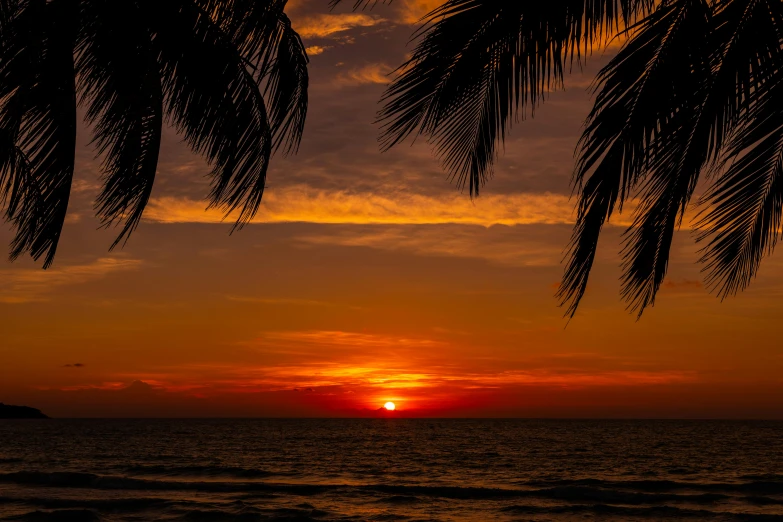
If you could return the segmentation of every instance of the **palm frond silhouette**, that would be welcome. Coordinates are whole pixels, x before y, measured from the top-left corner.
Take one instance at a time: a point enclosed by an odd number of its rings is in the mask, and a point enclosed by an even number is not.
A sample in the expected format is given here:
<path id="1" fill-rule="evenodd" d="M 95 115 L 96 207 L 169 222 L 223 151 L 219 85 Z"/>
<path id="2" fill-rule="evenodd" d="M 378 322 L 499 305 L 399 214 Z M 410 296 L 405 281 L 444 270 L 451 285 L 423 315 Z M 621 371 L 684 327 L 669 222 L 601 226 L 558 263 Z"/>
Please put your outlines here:
<path id="1" fill-rule="evenodd" d="M 276 149 L 286 154 L 297 151 L 307 111 L 308 59 L 303 45 L 283 10 L 288 0 L 42 0 L 0 0 L 0 197 L 15 233 L 11 248 L 11 259 L 27 253 L 48 268 L 54 258 L 66 214 L 74 169 L 78 103 L 86 106 L 86 119 L 92 125 L 96 147 L 103 156 L 103 187 L 96 201 L 96 211 L 104 225 L 123 225 L 113 246 L 126 239 L 138 225 L 154 183 L 164 122 L 173 125 L 193 150 L 206 158 L 213 168 L 210 204 L 228 213 L 239 211 L 235 226 L 241 226 L 254 216 L 263 195 L 270 156 Z"/>
<path id="2" fill-rule="evenodd" d="M 589 52 L 621 32 L 625 39 L 620 51 L 596 77 L 596 98 L 577 148 L 574 187 L 578 193 L 577 220 L 558 297 L 571 318 L 585 293 L 603 224 L 627 203 L 634 203 L 633 223 L 624 235 L 622 294 L 630 310 L 639 315 L 654 302 L 667 271 L 672 240 L 701 178 L 711 183 L 700 201 L 701 213 L 697 223 L 708 287 L 723 298 L 747 287 L 757 273 L 762 258 L 771 253 L 781 232 L 783 193 L 783 3 L 778 0 L 572 0 L 533 3 L 514 0 L 448 0 L 425 17 L 414 37 L 415 49 L 385 93 L 379 117 L 382 149 L 388 148 L 409 137 L 423 136 L 431 143 L 450 175 L 474 197 L 490 176 L 498 150 L 514 120 L 534 110 L 548 92 L 561 86 L 571 65 L 580 63 Z M 375 2 L 360 0 L 353 7 L 369 7 Z"/>

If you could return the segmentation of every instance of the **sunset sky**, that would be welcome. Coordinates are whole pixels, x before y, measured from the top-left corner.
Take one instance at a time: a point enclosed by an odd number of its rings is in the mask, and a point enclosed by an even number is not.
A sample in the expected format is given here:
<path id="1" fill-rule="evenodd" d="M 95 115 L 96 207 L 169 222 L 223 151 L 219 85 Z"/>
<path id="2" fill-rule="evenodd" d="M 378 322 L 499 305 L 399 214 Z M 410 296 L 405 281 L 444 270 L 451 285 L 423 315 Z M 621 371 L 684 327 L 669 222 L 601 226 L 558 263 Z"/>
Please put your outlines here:
<path id="1" fill-rule="evenodd" d="M 486 417 L 783 417 L 783 352 L 780 332 L 783 256 L 769 257 L 749 290 L 722 303 L 702 287 L 694 235 L 686 222 L 675 238 L 669 275 L 655 305 L 638 322 L 619 299 L 619 250 L 628 215 L 616 217 L 604 236 L 586 298 L 575 318 L 567 323 L 554 297 L 574 216 L 569 184 L 574 150 L 592 99 L 586 88 L 612 50 L 592 56 L 586 69 L 568 76 L 565 91 L 553 93 L 533 118 L 513 126 L 490 182 L 474 202 L 449 182 L 426 143 L 404 144 L 381 155 L 373 119 L 390 71 L 404 60 L 415 21 L 438 2 L 434 0 L 395 0 L 394 4 L 352 14 L 347 6 L 330 14 L 326 0 L 291 1 L 289 15 L 308 47 L 310 58 L 310 108 L 301 151 L 293 158 L 274 157 L 264 201 L 254 223 L 233 234 L 219 212 L 205 211 L 209 168 L 169 130 L 164 138 L 155 190 L 144 221 L 123 249 L 107 251 L 118 230 L 99 230 L 91 208 L 98 189 L 99 166 L 86 128 L 81 129 L 76 178 L 68 217 L 54 266 L 45 272 L 28 258 L 0 264 L 0 403 L 33 405 L 52 416 L 364 416 L 393 400 L 402 416 Z M 7 225 L 0 230 L 0 243 L 8 244 L 12 235 Z"/>

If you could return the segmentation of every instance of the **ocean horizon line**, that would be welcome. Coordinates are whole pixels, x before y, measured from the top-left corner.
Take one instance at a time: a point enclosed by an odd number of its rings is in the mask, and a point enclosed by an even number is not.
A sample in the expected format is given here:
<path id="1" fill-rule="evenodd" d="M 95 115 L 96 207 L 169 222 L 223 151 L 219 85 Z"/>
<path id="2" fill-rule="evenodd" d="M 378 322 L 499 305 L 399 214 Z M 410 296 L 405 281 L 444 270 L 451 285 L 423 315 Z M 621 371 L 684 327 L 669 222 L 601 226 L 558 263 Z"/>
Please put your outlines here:
<path id="1" fill-rule="evenodd" d="M 92 416 L 76 417 L 50 417 L 46 419 L 0 419 L 0 421 L 18 420 L 22 421 L 83 420 L 282 420 L 286 421 L 301 420 L 366 420 L 370 421 L 379 420 L 449 421 L 549 421 L 727 421 L 746 422 L 750 421 L 769 422 L 783 422 L 783 417 L 442 417 L 392 416 L 379 416 L 374 417 L 366 416 L 283 417 L 279 416 L 207 416 L 197 417 L 157 416 L 141 417 L 137 416 L 105 417 Z"/>

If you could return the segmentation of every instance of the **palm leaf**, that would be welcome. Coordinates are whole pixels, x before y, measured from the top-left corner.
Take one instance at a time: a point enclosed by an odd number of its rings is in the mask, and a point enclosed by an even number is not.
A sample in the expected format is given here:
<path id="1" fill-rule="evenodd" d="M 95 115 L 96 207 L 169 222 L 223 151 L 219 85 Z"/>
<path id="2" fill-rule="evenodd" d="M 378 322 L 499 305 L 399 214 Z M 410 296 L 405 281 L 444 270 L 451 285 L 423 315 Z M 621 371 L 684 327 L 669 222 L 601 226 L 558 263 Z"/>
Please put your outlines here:
<path id="1" fill-rule="evenodd" d="M 698 39 L 692 35 L 705 35 L 708 6 L 699 0 L 679 0 L 662 6 L 630 30 L 632 35 L 614 59 L 599 73 L 598 80 L 601 87 L 581 140 L 574 184 L 581 189 L 577 217 L 563 282 L 557 294 L 568 315 L 573 316 L 586 289 L 602 227 L 616 209 L 621 210 L 632 189 L 651 171 L 664 172 L 675 158 L 673 151 L 654 145 L 664 127 L 678 134 L 669 136 L 673 144 L 681 144 L 688 136 L 677 127 L 687 126 L 705 77 L 704 53 L 698 49 L 690 49 Z M 631 262 L 626 268 L 626 295 L 635 307 L 647 294 L 635 294 L 633 284 L 646 279 L 633 279 L 653 273 L 653 286 L 661 268 L 654 253 L 643 259 L 637 256 L 647 238 L 651 238 L 668 227 L 668 222 L 656 229 L 653 222 L 642 236 L 635 235 L 645 216 L 658 216 L 659 209 L 653 206 L 658 196 L 667 190 L 664 182 L 648 184 L 642 216 L 629 232 L 630 248 L 626 253 Z M 642 261 L 652 261 L 649 266 L 640 266 Z"/>
<path id="2" fill-rule="evenodd" d="M 296 152 L 302 137 L 308 105 L 308 60 L 304 45 L 283 10 L 288 0 L 273 0 L 262 2 L 255 0 L 198 0 L 203 10 L 212 14 L 212 18 L 231 39 L 247 62 L 254 70 L 257 81 L 264 84 L 263 90 L 269 111 L 275 150 L 282 149 L 285 154 Z"/>
<path id="3" fill-rule="evenodd" d="M 29 174 L 17 191 L 17 197 L 12 207 L 11 219 L 16 231 L 11 247 L 12 260 L 27 251 L 36 260 L 44 256 L 44 267 L 51 265 L 60 237 L 67 209 L 75 159 L 76 119 L 76 98 L 73 54 L 76 36 L 77 5 L 75 0 L 29 0 L 14 21 L 14 32 L 4 52 L 10 60 L 3 64 L 4 89 L 16 89 L 16 94 L 5 99 L 2 118 L 3 128 L 12 131 L 29 164 Z M 17 37 L 23 40 L 14 42 Z"/>
<path id="4" fill-rule="evenodd" d="M 95 124 L 95 132 L 98 151 L 104 155 L 103 176 L 104 186 L 96 202 L 97 212 L 105 226 L 123 219 L 125 223 L 112 248 L 129 235 L 139 223 L 151 193 L 156 174 L 163 120 L 163 98 L 157 62 L 151 48 L 151 36 L 147 30 L 143 12 L 133 3 L 117 3 L 110 0 L 89 0 L 84 2 L 82 11 L 84 40 L 80 46 L 77 68 L 83 84 L 83 97 L 89 105 L 87 120 Z"/>
<path id="5" fill-rule="evenodd" d="M 375 6 L 379 4 L 391 4 L 393 0 L 353 0 L 353 9 L 356 10 L 362 8 L 362 9 Z M 343 0 L 330 0 L 329 4 L 329 8 L 334 9 L 337 5 L 341 4 Z"/>
<path id="6" fill-rule="evenodd" d="M 16 135 L 6 129 L 0 129 L 0 205 L 6 208 L 6 217 L 12 220 L 21 201 L 24 197 L 24 188 L 28 185 L 30 177 L 30 168 L 29 163 L 24 153 L 16 144 Z"/>
<path id="7" fill-rule="evenodd" d="M 748 116 L 746 109 L 750 100 L 778 67 L 775 63 L 781 56 L 781 38 L 783 34 L 783 4 L 776 0 L 722 0 L 713 5 L 713 21 L 709 44 L 715 55 L 713 62 L 714 71 L 704 103 L 703 111 L 710 125 L 709 148 L 708 153 L 711 160 L 717 158 L 723 150 L 726 138 L 733 133 L 738 122 Z"/>
<path id="8" fill-rule="evenodd" d="M 491 174 L 498 142 L 503 140 L 513 121 L 536 107 L 550 91 L 562 86 L 565 71 L 569 63 L 589 52 L 595 44 L 605 41 L 614 29 L 651 9 L 652 3 L 643 0 L 601 1 L 524 2 L 489 0 L 449 0 L 425 17 L 424 25 L 416 34 L 417 45 L 410 59 L 398 69 L 400 74 L 384 94 L 385 105 L 379 114 L 379 121 L 383 123 L 382 145 L 385 150 L 412 135 L 424 135 L 429 138 L 451 176 L 460 186 L 467 185 L 475 196 Z"/>
<path id="9" fill-rule="evenodd" d="M 704 98 L 709 89 L 711 72 L 710 35 L 712 10 L 704 0 L 684 0 L 676 4 L 676 16 L 658 55 L 657 66 L 671 78 L 661 86 L 656 102 L 660 104 L 656 109 L 658 131 L 651 134 L 647 161 L 638 177 L 645 177 L 633 223 L 626 233 L 626 242 L 623 252 L 623 296 L 629 304 L 629 308 L 640 316 L 647 307 L 652 305 L 667 272 L 671 245 L 675 230 L 679 226 L 696 186 L 702 168 L 708 158 L 706 151 L 711 121 L 704 113 Z"/>
<path id="10" fill-rule="evenodd" d="M 287 0 L 175 0 L 163 3 L 139 0 L 118 3 L 107 0 L 0 0 L 0 202 L 17 232 L 10 252 L 14 258 L 28 251 L 35 259 L 45 254 L 45 268 L 51 264 L 67 209 L 75 152 L 77 78 L 82 102 L 87 105 L 86 120 L 93 125 L 98 152 L 103 156 L 103 189 L 96 200 L 96 210 L 104 225 L 124 223 L 114 247 L 134 230 L 150 197 L 155 178 L 164 116 L 181 132 L 194 151 L 204 155 L 213 167 L 210 203 L 229 214 L 239 209 L 236 227 L 251 219 L 259 207 L 273 145 L 286 153 L 297 151 L 307 110 L 307 57 L 303 44 L 282 10 Z M 268 117 L 265 95 L 272 109 Z"/>
<path id="11" fill-rule="evenodd" d="M 699 241 L 709 240 L 703 252 L 708 287 L 724 298 L 746 288 L 757 274 L 762 259 L 773 251 L 781 231 L 781 213 L 783 206 L 783 122 L 779 116 L 783 110 L 783 74 L 779 69 L 776 74 L 755 91 L 747 117 L 732 136 L 722 164 L 727 167 L 714 186 L 705 196 L 704 201 L 708 206 L 708 210 L 697 225 L 702 229 Z"/>
<path id="12" fill-rule="evenodd" d="M 260 205 L 272 146 L 272 135 L 262 94 L 246 62 L 236 47 L 209 15 L 192 3 L 183 0 L 162 5 L 149 2 L 150 15 L 155 12 L 153 30 L 156 35 L 154 42 L 161 61 L 161 76 L 167 111 L 172 115 L 173 122 L 196 153 L 204 154 L 213 166 L 213 185 L 210 197 L 212 205 L 222 209 L 227 214 L 240 209 L 235 226 L 240 226 L 252 218 Z"/>
<path id="13" fill-rule="evenodd" d="M 298 34 L 292 29 L 290 19 L 282 12 L 280 18 L 281 32 L 277 44 L 268 48 L 277 50 L 273 59 L 269 60 L 266 66 L 262 68 L 261 74 L 266 83 L 265 92 L 270 109 L 270 117 L 275 149 L 282 147 L 285 154 L 295 153 L 298 149 L 304 129 L 308 105 L 308 90 L 309 78 L 307 66 L 308 60 L 304 45 Z"/>
<path id="14" fill-rule="evenodd" d="M 733 0 L 712 5 L 702 2 L 669 2 L 634 29 L 634 37 L 599 76 L 602 87 L 582 140 L 576 176 L 577 184 L 582 184 L 578 217 L 563 285 L 558 294 L 572 316 L 584 293 L 602 225 L 616 207 L 620 208 L 632 189 L 639 188 L 640 199 L 632 227 L 627 231 L 624 258 L 623 294 L 631 309 L 640 314 L 653 303 L 667 270 L 673 232 L 679 225 L 703 168 L 720 156 L 725 141 L 739 122 L 748 115 L 742 112 L 768 74 L 771 57 L 780 51 L 779 31 L 770 20 L 769 14 L 781 9 L 777 2 Z M 654 54 L 635 53 L 641 42 L 656 41 Z"/>

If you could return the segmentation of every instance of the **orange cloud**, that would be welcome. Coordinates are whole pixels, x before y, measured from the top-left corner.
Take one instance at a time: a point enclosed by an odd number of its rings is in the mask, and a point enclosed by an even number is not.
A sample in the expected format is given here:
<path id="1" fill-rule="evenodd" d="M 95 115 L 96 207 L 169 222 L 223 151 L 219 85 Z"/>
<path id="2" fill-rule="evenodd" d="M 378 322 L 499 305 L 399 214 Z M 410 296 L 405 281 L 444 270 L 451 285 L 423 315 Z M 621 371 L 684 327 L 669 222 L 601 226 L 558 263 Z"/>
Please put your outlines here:
<path id="1" fill-rule="evenodd" d="M 531 370 L 512 370 L 497 372 L 446 366 L 423 368 L 412 362 L 394 365 L 368 359 L 364 363 L 350 364 L 326 361 L 285 366 L 272 366 L 223 368 L 221 374 L 206 381 L 199 377 L 183 375 L 171 375 L 167 379 L 141 374 L 124 376 L 127 380 L 101 382 L 90 385 L 68 386 L 48 391 L 117 393 L 140 396 L 148 395 L 188 398 L 220 398 L 221 402 L 235 402 L 230 397 L 305 391 L 301 399 L 320 403 L 323 412 L 336 409 L 371 410 L 388 400 L 394 401 L 401 410 L 441 409 L 450 403 L 466 402 L 487 392 L 522 394 L 524 389 L 572 390 L 663 386 L 698 382 L 698 374 L 685 371 L 633 371 L 601 370 L 576 372 L 543 369 Z"/>
<path id="2" fill-rule="evenodd" d="M 136 389 L 203 397 L 237 394 L 241 395 L 306 390 L 319 397 L 326 405 L 330 401 L 351 404 L 353 408 L 370 408 L 383 400 L 394 400 L 404 408 L 433 407 L 440 401 L 459 396 L 469 396 L 487 390 L 509 390 L 527 387 L 570 389 L 605 387 L 637 387 L 697 382 L 700 376 L 694 371 L 663 368 L 651 369 L 645 360 L 608 358 L 598 353 L 555 353 L 514 361 L 503 360 L 500 367 L 495 359 L 483 357 L 466 359 L 450 357 L 459 348 L 442 339 L 347 331 L 308 330 L 267 332 L 245 347 L 261 351 L 269 361 L 269 354 L 286 355 L 263 364 L 233 363 L 198 363 L 159 368 L 155 371 L 111 374 L 105 382 L 64 387 L 60 390 L 92 390 L 115 391 L 129 389 L 123 383 L 134 382 Z"/>
<path id="3" fill-rule="evenodd" d="M 444 344 L 430 339 L 395 337 L 373 334 L 366 334 L 353 332 L 331 331 L 298 331 L 284 332 L 269 332 L 264 335 L 265 339 L 288 341 L 299 344 L 306 343 L 325 345 L 350 346 L 355 347 L 430 347 Z"/>
<path id="4" fill-rule="evenodd" d="M 535 224 L 573 224 L 573 202 L 565 195 L 548 193 L 538 194 L 521 193 L 502 195 L 486 195 L 472 201 L 463 194 L 453 193 L 436 196 L 406 193 L 393 194 L 333 192 L 301 186 L 292 186 L 267 192 L 258 213 L 252 223 L 274 223 L 301 222 L 331 224 L 457 224 L 481 226 Z M 214 209 L 206 211 L 204 202 L 181 198 L 163 197 L 152 199 L 145 212 L 145 220 L 163 223 L 220 223 L 226 221 L 222 212 Z"/>
<path id="5" fill-rule="evenodd" d="M 361 13 L 345 13 L 343 14 L 323 14 L 311 16 L 300 19 L 294 20 L 294 27 L 302 38 L 327 38 L 344 31 L 359 27 L 371 27 L 382 23 L 387 20 L 379 17 Z"/>
<path id="6" fill-rule="evenodd" d="M 436 8 L 444 4 L 446 0 L 405 0 L 401 2 L 400 19 L 403 23 L 412 24 L 416 24 L 421 21 L 422 18 Z"/>
<path id="7" fill-rule="evenodd" d="M 309 57 L 310 56 L 314 56 L 322 54 L 324 51 L 330 48 L 329 46 L 325 46 L 312 45 L 314 46 L 310 46 L 305 49 Z"/>
<path id="8" fill-rule="evenodd" d="M 341 71 L 335 78 L 335 83 L 340 86 L 352 86 L 372 84 L 388 84 L 391 80 L 389 74 L 393 71 L 393 67 L 380 63 L 376 63 L 357 68 Z"/>

